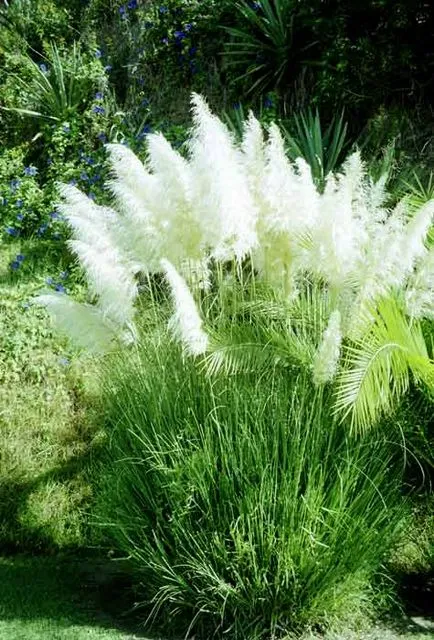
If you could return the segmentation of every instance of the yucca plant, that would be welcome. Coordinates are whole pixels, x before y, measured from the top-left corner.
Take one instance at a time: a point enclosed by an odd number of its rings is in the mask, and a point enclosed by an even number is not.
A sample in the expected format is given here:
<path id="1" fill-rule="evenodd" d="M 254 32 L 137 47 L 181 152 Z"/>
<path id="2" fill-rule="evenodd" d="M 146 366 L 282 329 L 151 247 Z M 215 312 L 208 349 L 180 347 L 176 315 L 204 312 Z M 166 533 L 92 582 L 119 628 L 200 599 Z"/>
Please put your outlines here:
<path id="1" fill-rule="evenodd" d="M 311 168 L 312 174 L 320 189 L 324 190 L 325 180 L 328 174 L 339 169 L 344 157 L 344 153 L 348 147 L 347 132 L 347 124 L 344 120 L 344 113 L 334 117 L 324 132 L 318 110 L 314 112 L 310 109 L 293 116 L 293 131 L 285 130 L 285 136 L 289 157 L 294 161 L 298 158 L 303 157 Z"/>
<path id="2" fill-rule="evenodd" d="M 357 429 L 366 429 L 386 410 L 391 410 L 407 388 L 409 378 L 422 385 L 432 386 L 433 365 L 421 335 L 419 322 L 433 316 L 433 252 L 425 247 L 434 214 L 434 200 L 414 211 L 405 198 L 389 210 L 384 180 L 372 181 L 356 151 L 345 162 L 340 173 L 326 176 L 323 192 L 319 192 L 310 167 L 302 157 L 291 163 L 286 154 L 284 139 L 276 125 L 271 125 L 266 139 L 255 117 L 250 113 L 240 145 L 199 96 L 194 96 L 194 124 L 186 158 L 175 151 L 161 134 L 148 136 L 148 160 L 145 166 L 123 145 L 108 145 L 114 174 L 110 184 L 117 208 L 99 207 L 73 187 L 63 187 L 64 202 L 61 209 L 75 231 L 71 247 L 86 269 L 97 306 L 79 306 L 64 296 L 47 295 L 41 300 L 89 346 L 93 329 L 101 318 L 94 344 L 105 347 L 117 336 L 128 342 L 137 339 L 134 304 L 141 286 L 151 290 L 162 273 L 173 295 L 175 312 L 170 325 L 188 353 L 204 357 L 213 372 L 221 366 L 231 371 L 234 351 L 248 359 L 250 350 L 278 362 L 298 361 L 299 366 L 311 369 L 317 385 L 334 383 L 337 395 L 336 408 Z M 238 324 L 262 327 L 245 346 L 237 336 Z M 276 309 L 276 320 L 254 308 L 256 303 Z"/>
<path id="3" fill-rule="evenodd" d="M 26 54 L 26 64 L 30 74 L 30 80 L 16 76 L 17 83 L 22 86 L 23 105 L 19 107 L 0 107 L 4 110 L 49 122 L 65 122 L 78 111 L 87 107 L 92 95 L 93 83 L 87 74 L 83 73 L 83 60 L 78 44 L 74 43 L 67 55 L 61 55 L 55 43 L 51 43 L 49 54 L 45 59 L 46 63 L 37 64 L 30 56 Z"/>
<path id="4" fill-rule="evenodd" d="M 305 26 L 308 16 L 303 16 L 303 24 L 299 26 L 300 14 L 299 3 L 293 0 L 263 0 L 259 3 L 240 0 L 234 3 L 242 21 L 240 27 L 224 27 L 230 37 L 226 45 L 226 57 L 228 66 L 242 69 L 241 73 L 236 77 L 236 81 L 249 80 L 247 93 L 264 93 L 268 90 L 287 88 L 289 81 L 294 82 L 304 67 L 316 63 L 308 57 L 316 44 L 306 32 Z"/>

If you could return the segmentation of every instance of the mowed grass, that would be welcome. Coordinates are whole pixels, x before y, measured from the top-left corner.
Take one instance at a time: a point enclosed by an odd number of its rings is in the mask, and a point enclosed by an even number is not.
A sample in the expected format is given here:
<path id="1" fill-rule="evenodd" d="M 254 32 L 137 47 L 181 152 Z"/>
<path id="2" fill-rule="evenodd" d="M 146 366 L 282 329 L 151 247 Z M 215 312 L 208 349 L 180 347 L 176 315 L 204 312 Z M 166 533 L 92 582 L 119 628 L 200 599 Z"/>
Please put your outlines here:
<path id="1" fill-rule="evenodd" d="M 28 304 L 31 298 L 46 286 L 45 278 L 58 276 L 65 268 L 65 259 L 61 252 L 54 253 L 48 246 L 39 249 L 35 243 L 29 242 L 4 245 L 0 250 L 0 543 L 0 550 L 56 549 L 85 546 L 89 541 L 85 514 L 92 497 L 90 469 L 100 436 L 99 423 L 92 418 L 97 412 L 98 395 L 95 386 L 95 376 L 89 361 L 85 362 L 74 354 L 67 342 L 56 335 L 44 310 Z M 12 273 L 9 264 L 18 252 L 26 256 L 18 273 Z"/>
<path id="2" fill-rule="evenodd" d="M 22 556 L 0 559 L 0 640 L 115 640 L 119 639 L 132 640 L 146 637 L 120 629 L 108 612 L 103 612 L 99 600 L 97 587 L 83 581 L 80 566 L 72 560 L 61 560 L 57 558 L 33 558 Z"/>

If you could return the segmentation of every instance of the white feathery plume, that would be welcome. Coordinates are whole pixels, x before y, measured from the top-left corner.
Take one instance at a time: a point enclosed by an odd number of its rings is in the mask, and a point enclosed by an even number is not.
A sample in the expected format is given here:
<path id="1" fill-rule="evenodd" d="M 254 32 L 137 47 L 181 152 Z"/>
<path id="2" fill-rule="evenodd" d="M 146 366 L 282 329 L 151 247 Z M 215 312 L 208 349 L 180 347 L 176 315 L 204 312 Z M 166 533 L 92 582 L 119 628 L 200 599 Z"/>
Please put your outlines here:
<path id="1" fill-rule="evenodd" d="M 324 332 L 322 340 L 315 355 L 313 365 L 313 380 L 316 385 L 321 385 L 331 381 L 335 377 L 337 370 L 340 356 L 342 339 L 341 326 L 341 315 L 339 311 L 335 309 L 330 316 L 327 327 Z"/>
<path id="2" fill-rule="evenodd" d="M 422 259 L 419 260 L 415 271 L 410 278 L 404 294 L 405 303 L 407 312 L 410 317 L 418 319 L 426 318 L 434 321 L 434 248 L 431 248 Z"/>
<path id="3" fill-rule="evenodd" d="M 210 111 L 203 98 L 194 93 L 192 100 L 194 125 L 189 145 L 191 157 L 190 162 L 194 177 L 192 195 L 197 217 L 200 222 L 204 237 L 204 243 L 210 247 L 213 256 L 217 259 L 223 261 L 235 258 L 239 261 L 249 254 L 257 244 L 256 227 L 257 211 L 249 189 L 241 151 L 237 148 L 226 126 L 215 116 Z"/>
<path id="4" fill-rule="evenodd" d="M 138 292 L 137 285 L 131 268 L 126 265 L 116 248 L 111 248 L 103 254 L 98 248 L 79 240 L 73 240 L 68 243 L 72 250 L 78 257 L 86 272 L 92 292 L 98 296 L 98 303 L 104 316 L 113 322 L 121 326 L 132 322 L 134 310 L 134 301 Z"/>
<path id="5" fill-rule="evenodd" d="M 161 265 L 171 290 L 175 308 L 175 312 L 169 322 L 169 327 L 174 336 L 181 342 L 185 353 L 195 356 L 205 353 L 208 345 L 208 337 L 202 328 L 202 320 L 200 316 L 194 299 L 185 281 L 179 274 L 173 265 L 167 259 L 162 259 Z"/>
<path id="6" fill-rule="evenodd" d="M 76 302 L 64 294 L 46 293 L 33 298 L 33 302 L 45 307 L 52 317 L 57 328 L 71 338 L 76 345 L 88 351 L 98 353 L 104 353 L 110 350 L 116 340 L 120 338 L 119 329 L 104 318 L 99 310 L 94 306 Z"/>

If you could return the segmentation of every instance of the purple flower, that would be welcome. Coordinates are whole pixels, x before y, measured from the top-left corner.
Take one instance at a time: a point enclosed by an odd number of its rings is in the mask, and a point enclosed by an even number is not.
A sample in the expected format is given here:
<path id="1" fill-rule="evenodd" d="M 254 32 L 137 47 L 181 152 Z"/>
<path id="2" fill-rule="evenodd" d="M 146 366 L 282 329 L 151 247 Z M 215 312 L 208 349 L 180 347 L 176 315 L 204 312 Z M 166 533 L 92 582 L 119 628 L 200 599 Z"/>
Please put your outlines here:
<path id="1" fill-rule="evenodd" d="M 104 107 L 97 105 L 95 105 L 92 110 L 94 113 L 102 115 L 105 114 L 105 110 Z"/>
<path id="2" fill-rule="evenodd" d="M 100 59 L 102 56 L 102 51 L 99 49 L 97 49 L 94 54 L 97 59 Z"/>
<path id="3" fill-rule="evenodd" d="M 30 167 L 25 167 L 24 172 L 26 176 L 35 176 L 38 172 L 37 168 L 32 166 L 28 166 Z"/>
<path id="4" fill-rule="evenodd" d="M 39 67 L 41 71 L 45 74 L 48 73 L 48 69 L 46 65 L 47 64 L 42 63 L 38 65 L 40 66 Z"/>
<path id="5" fill-rule="evenodd" d="M 102 92 L 98 91 L 95 95 L 95 100 L 103 100 L 103 96 L 104 97 Z"/>
<path id="6" fill-rule="evenodd" d="M 108 73 L 112 70 L 112 65 L 107 65 L 104 67 L 104 71 Z"/>

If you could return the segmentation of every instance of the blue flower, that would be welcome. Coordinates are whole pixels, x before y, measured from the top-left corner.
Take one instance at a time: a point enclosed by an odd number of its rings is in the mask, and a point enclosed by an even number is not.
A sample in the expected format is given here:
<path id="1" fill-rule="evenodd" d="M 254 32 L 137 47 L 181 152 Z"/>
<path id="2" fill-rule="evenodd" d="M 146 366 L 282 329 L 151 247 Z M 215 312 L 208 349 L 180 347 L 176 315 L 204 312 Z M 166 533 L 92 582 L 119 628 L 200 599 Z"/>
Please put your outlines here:
<path id="1" fill-rule="evenodd" d="M 45 74 L 48 73 L 48 69 L 46 65 L 47 64 L 42 63 L 38 65 L 40 66 L 39 67 L 41 71 Z"/>
<path id="2" fill-rule="evenodd" d="M 35 176 L 38 172 L 37 168 L 32 166 L 28 166 L 30 167 L 25 167 L 24 171 L 25 175 L 30 176 Z"/>
<path id="3" fill-rule="evenodd" d="M 193 28 L 193 25 L 190 23 L 189 23 L 185 25 L 184 28 L 186 32 L 190 32 Z"/>
<path id="4" fill-rule="evenodd" d="M 60 293 L 66 293 L 66 289 L 65 288 L 62 284 L 58 283 L 55 286 L 55 290 Z"/>
<path id="5" fill-rule="evenodd" d="M 25 260 L 25 256 L 22 254 L 18 254 L 16 257 L 16 261 L 19 263 L 21 263 Z"/>
<path id="6" fill-rule="evenodd" d="M 78 185 L 77 184 L 77 181 L 75 179 L 71 179 L 69 182 L 69 185 L 74 186 Z"/>
<path id="7" fill-rule="evenodd" d="M 186 38 L 186 33 L 183 31 L 175 31 L 174 34 L 175 40 L 180 41 Z"/>
<path id="8" fill-rule="evenodd" d="M 84 181 L 88 181 L 89 179 L 89 177 L 87 173 L 85 172 L 81 172 L 80 177 L 80 179 Z"/>
<path id="9" fill-rule="evenodd" d="M 107 140 L 107 136 L 104 132 L 100 132 L 97 136 L 98 139 L 103 143 L 105 143 Z"/>
<path id="10" fill-rule="evenodd" d="M 9 226 L 10 227 L 6 227 L 5 232 L 9 235 L 15 237 L 19 235 L 19 230 L 13 227 Z"/>
<path id="11" fill-rule="evenodd" d="M 104 113 L 105 115 L 105 111 L 104 107 L 97 105 L 95 105 L 92 110 L 94 113 L 103 115 Z"/>
<path id="12" fill-rule="evenodd" d="M 233 104 L 233 108 L 236 110 L 240 110 L 241 108 L 241 103 L 239 102 Z"/>
<path id="13" fill-rule="evenodd" d="M 159 12 L 162 14 L 167 14 L 168 12 L 168 8 L 165 6 L 160 6 L 159 8 Z"/>
<path id="14" fill-rule="evenodd" d="M 22 221 L 24 219 L 24 215 L 22 214 L 18 214 L 16 217 L 16 218 L 18 221 Z"/>
<path id="15" fill-rule="evenodd" d="M 23 205 L 23 201 L 22 199 L 18 199 L 15 204 L 17 208 L 21 208 Z"/>
<path id="16" fill-rule="evenodd" d="M 148 107 L 150 103 L 149 99 L 145 98 L 144 98 L 141 103 L 141 106 L 146 107 L 147 105 Z"/>
<path id="17" fill-rule="evenodd" d="M 138 7 L 137 0 L 130 0 L 128 3 L 128 8 L 131 9 L 136 9 Z"/>
<path id="18" fill-rule="evenodd" d="M 122 17 L 123 16 L 126 14 L 126 7 L 127 6 L 123 5 L 119 7 L 119 13 Z"/>
<path id="19" fill-rule="evenodd" d="M 94 54 L 97 59 L 100 59 L 102 56 L 102 51 L 99 49 L 97 49 Z"/>
<path id="20" fill-rule="evenodd" d="M 52 277 L 47 277 L 49 278 L 46 278 L 45 282 L 50 286 L 54 284 L 54 281 Z"/>
<path id="21" fill-rule="evenodd" d="M 4 206 L 7 205 L 8 201 L 6 198 L 2 197 L 0 200 L 0 204 Z"/>
<path id="22" fill-rule="evenodd" d="M 112 71 L 112 65 L 107 65 L 104 67 L 104 71 L 108 73 L 111 71 Z"/>
<path id="23" fill-rule="evenodd" d="M 62 128 L 63 132 L 68 133 L 70 133 L 71 130 L 69 124 L 64 124 Z"/>
<path id="24" fill-rule="evenodd" d="M 14 191 L 19 187 L 21 183 L 19 179 L 13 179 L 10 183 L 10 187 L 12 191 Z"/>
<path id="25" fill-rule="evenodd" d="M 266 96 L 264 102 L 264 106 L 265 108 L 269 108 L 273 107 L 273 101 L 271 97 L 270 96 Z"/>
<path id="26" fill-rule="evenodd" d="M 85 158 L 85 161 L 88 165 L 93 166 L 95 165 L 95 160 L 90 156 L 89 156 Z"/>
<path id="27" fill-rule="evenodd" d="M 259 1 L 255 1 L 250 3 L 250 7 L 255 11 L 258 11 L 261 7 L 261 3 Z"/>
<path id="28" fill-rule="evenodd" d="M 53 211 L 49 214 L 51 219 L 59 219 L 60 217 L 59 213 L 57 211 Z"/>
<path id="29" fill-rule="evenodd" d="M 48 225 L 46 224 L 42 224 L 37 231 L 37 235 L 40 237 L 41 236 L 44 234 L 48 227 Z"/>
<path id="30" fill-rule="evenodd" d="M 95 200 L 95 194 L 93 192 L 89 192 L 87 195 L 89 199 L 94 200 Z"/>
<path id="31" fill-rule="evenodd" d="M 53 162 L 52 158 L 48 158 L 47 161 L 47 165 L 49 166 L 53 164 Z"/>
<path id="32" fill-rule="evenodd" d="M 11 266 L 11 269 L 15 271 L 20 267 L 20 263 L 17 261 L 13 261 L 10 266 Z"/>
<path id="33" fill-rule="evenodd" d="M 103 100 L 103 96 L 104 97 L 102 92 L 98 91 L 95 95 L 95 100 Z"/>
<path id="34" fill-rule="evenodd" d="M 64 280 L 68 277 L 68 272 L 66 271 L 62 271 L 60 274 L 60 278 Z"/>
<path id="35" fill-rule="evenodd" d="M 194 46 L 192 48 L 191 46 L 188 52 L 191 57 L 192 57 L 196 54 L 198 49 L 196 48 L 198 47 Z"/>
<path id="36" fill-rule="evenodd" d="M 161 41 L 162 43 L 167 45 L 169 42 L 169 41 L 168 37 L 165 37 L 161 39 Z"/>

